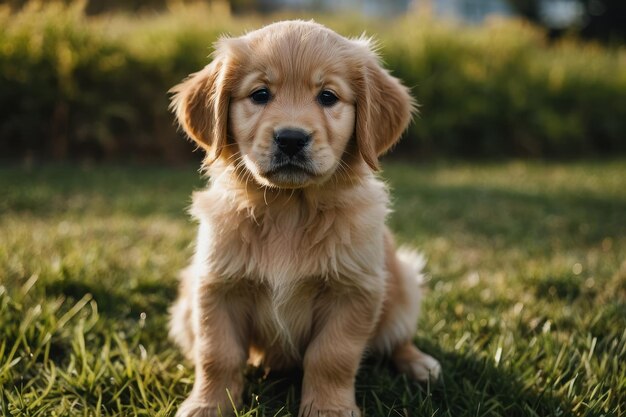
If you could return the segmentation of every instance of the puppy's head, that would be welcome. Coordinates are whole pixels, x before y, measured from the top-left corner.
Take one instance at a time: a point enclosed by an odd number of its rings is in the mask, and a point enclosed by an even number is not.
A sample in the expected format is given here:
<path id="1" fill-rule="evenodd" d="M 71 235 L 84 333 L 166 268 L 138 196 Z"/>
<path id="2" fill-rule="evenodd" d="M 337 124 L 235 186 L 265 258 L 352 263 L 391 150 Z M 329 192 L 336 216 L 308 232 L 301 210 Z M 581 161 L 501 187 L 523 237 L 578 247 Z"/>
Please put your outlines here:
<path id="1" fill-rule="evenodd" d="M 191 138 L 207 150 L 208 162 L 220 159 L 250 172 L 259 184 L 283 188 L 299 188 L 326 182 L 344 165 L 365 163 L 372 169 L 378 169 L 378 157 L 394 144 L 409 123 L 414 104 L 407 88 L 380 66 L 378 57 L 365 39 L 349 40 L 316 23 L 299 21 L 287 21 L 273 24 L 238 38 L 223 38 L 217 42 L 212 63 L 172 89 L 172 107 L 180 124 Z"/>

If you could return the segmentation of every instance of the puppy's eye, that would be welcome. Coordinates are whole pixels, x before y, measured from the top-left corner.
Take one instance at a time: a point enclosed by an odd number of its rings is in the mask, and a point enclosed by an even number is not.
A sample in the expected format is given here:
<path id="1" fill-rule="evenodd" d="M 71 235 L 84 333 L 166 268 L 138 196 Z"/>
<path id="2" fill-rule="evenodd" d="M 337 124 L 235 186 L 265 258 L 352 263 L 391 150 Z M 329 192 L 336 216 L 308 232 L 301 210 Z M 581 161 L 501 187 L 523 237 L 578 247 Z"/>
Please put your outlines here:
<path id="1" fill-rule="evenodd" d="M 339 101 L 338 97 L 331 91 L 327 90 L 323 90 L 318 96 L 318 100 L 321 105 L 325 107 L 330 107 L 332 106 Z"/>
<path id="2" fill-rule="evenodd" d="M 268 89 L 266 88 L 262 88 L 258 90 L 257 90 L 250 95 L 250 98 L 254 104 L 264 104 L 268 103 L 271 97 L 271 95 Z"/>

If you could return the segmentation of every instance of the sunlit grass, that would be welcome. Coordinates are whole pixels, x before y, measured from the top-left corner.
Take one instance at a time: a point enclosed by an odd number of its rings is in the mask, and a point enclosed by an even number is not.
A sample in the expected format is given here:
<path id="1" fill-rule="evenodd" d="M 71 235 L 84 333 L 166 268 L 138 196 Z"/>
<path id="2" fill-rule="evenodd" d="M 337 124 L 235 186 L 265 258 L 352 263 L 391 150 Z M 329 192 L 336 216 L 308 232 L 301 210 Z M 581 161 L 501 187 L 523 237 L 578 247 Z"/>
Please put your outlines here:
<path id="1" fill-rule="evenodd" d="M 432 387 L 417 385 L 396 374 L 385 360 L 367 358 L 357 379 L 357 400 L 368 416 L 577 416 L 623 415 L 626 379 L 626 161 L 559 164 L 526 163 L 442 164 L 386 164 L 385 176 L 393 189 L 395 211 L 389 222 L 401 242 L 418 247 L 428 255 L 429 289 L 416 339 L 422 348 L 442 360 L 444 384 Z M 0 169 L 0 415 L 49 416 L 81 415 L 171 416 L 192 387 L 193 370 L 166 338 L 167 308 L 176 295 L 176 273 L 190 258 L 195 227 L 186 214 L 191 190 L 203 186 L 195 168 L 127 167 L 106 165 L 90 167 L 52 166 L 28 170 L 17 167 Z M 250 369 L 242 416 L 292 416 L 297 412 L 300 374 L 265 375 Z"/>

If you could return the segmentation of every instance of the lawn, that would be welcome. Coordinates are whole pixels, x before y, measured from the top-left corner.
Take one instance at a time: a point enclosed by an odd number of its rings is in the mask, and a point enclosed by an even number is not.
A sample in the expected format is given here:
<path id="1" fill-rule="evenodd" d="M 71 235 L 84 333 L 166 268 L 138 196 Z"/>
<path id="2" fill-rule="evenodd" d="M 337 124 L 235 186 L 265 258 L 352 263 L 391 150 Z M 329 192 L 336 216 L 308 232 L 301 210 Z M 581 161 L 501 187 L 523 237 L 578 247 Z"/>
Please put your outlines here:
<path id="1" fill-rule="evenodd" d="M 626 160 L 546 164 L 537 162 L 418 164 L 386 163 L 384 174 L 394 191 L 394 212 L 388 221 L 401 242 L 420 248 L 429 257 L 428 291 L 415 341 L 442 362 L 444 381 L 435 387 L 416 384 L 397 374 L 385 359 L 366 358 L 357 379 L 357 400 L 368 416 L 618 416 L 626 414 Z M 83 167 L 65 165 L 36 168 L 0 166 L 0 415 L 30 416 L 172 416 L 193 385 L 193 370 L 166 338 L 167 309 L 176 294 L 176 273 L 191 257 L 195 226 L 186 213 L 190 193 L 204 184 L 194 167 L 175 168 L 102 165 Z M 254 369 L 248 371 L 244 416 L 295 416 L 298 403 L 300 374 L 268 375 Z"/>

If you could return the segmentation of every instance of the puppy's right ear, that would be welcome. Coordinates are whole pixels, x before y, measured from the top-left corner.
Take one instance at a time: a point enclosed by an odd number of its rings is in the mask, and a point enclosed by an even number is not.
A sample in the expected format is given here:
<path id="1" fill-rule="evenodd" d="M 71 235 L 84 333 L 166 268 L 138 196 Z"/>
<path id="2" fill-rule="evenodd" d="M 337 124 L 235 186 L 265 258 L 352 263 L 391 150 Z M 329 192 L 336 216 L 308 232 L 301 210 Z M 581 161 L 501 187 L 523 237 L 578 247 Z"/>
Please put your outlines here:
<path id="1" fill-rule="evenodd" d="M 211 160 L 217 159 L 226 143 L 227 137 L 228 112 L 232 80 L 232 75 L 229 70 L 232 66 L 229 58 L 216 53 L 212 62 L 200 71 L 192 74 L 181 83 L 169 90 L 173 95 L 171 99 L 170 108 L 174 113 L 179 124 L 191 139 L 207 151 L 207 157 Z"/>

